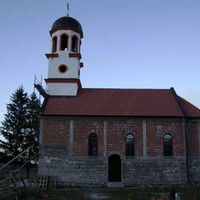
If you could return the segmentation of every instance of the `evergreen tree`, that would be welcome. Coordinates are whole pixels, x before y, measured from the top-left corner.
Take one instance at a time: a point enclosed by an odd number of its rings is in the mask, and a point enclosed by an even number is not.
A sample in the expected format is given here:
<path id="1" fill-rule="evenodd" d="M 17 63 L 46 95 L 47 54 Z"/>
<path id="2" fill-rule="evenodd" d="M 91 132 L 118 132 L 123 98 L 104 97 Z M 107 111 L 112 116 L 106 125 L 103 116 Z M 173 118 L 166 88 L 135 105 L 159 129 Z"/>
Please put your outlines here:
<path id="1" fill-rule="evenodd" d="M 39 121 L 40 103 L 35 93 L 31 94 L 29 98 L 28 94 L 24 90 L 22 86 L 16 90 L 14 94 L 11 95 L 10 100 L 11 101 L 7 106 L 7 112 L 0 128 L 0 132 L 4 139 L 5 140 L 0 140 L 0 146 L 4 151 L 5 155 L 11 159 L 18 155 L 21 152 L 33 144 L 35 145 L 35 149 L 28 155 L 19 159 L 18 161 L 22 162 L 37 152 L 38 152 L 39 125 Z"/>
<path id="2" fill-rule="evenodd" d="M 25 132 L 27 128 L 27 114 L 28 96 L 26 92 L 24 91 L 23 87 L 21 87 L 16 90 L 14 94 L 11 95 L 10 99 L 11 103 L 7 104 L 7 113 L 5 114 L 5 118 L 0 129 L 1 134 L 5 139 L 5 141 L 3 140 L 0 141 L 1 148 L 3 149 L 6 156 L 12 158 L 19 154 L 24 148 L 25 141 L 24 140 Z"/>
<path id="3" fill-rule="evenodd" d="M 32 151 L 31 151 L 29 156 L 31 157 L 33 155 L 38 153 L 39 151 L 39 136 L 40 126 L 39 122 L 40 106 L 40 102 L 35 93 L 32 93 L 29 98 L 28 105 L 27 103 L 28 111 L 27 109 L 28 121 L 28 129 L 26 133 L 26 140 L 27 146 L 31 146 L 29 145 L 34 144 L 34 147 Z"/>

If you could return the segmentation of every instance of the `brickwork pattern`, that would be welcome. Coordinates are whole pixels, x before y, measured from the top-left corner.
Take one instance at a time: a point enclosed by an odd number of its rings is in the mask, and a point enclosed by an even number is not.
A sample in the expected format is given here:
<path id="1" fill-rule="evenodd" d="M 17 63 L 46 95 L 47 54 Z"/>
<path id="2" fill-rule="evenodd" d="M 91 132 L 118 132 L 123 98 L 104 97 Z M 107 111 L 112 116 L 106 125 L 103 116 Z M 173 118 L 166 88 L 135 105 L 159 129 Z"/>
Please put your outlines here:
<path id="1" fill-rule="evenodd" d="M 153 118 L 145 119 L 146 123 L 147 149 L 147 157 L 143 157 L 143 147 L 145 140 L 143 142 L 143 123 L 144 119 L 134 118 L 76 118 L 72 119 L 62 118 L 57 119 L 53 118 L 43 119 L 43 124 L 42 143 L 40 147 L 39 168 L 39 175 L 56 176 L 61 184 L 76 186 L 106 186 L 108 179 L 108 157 L 113 154 L 120 155 L 122 167 L 122 180 L 125 186 L 146 185 L 173 184 L 181 184 L 186 182 L 187 173 L 184 149 L 184 134 L 182 120 L 177 119 L 161 118 L 163 119 Z M 186 125 L 189 137 L 189 150 L 190 154 L 189 165 L 190 180 L 193 182 L 200 182 L 200 160 L 197 151 L 199 147 L 198 137 L 196 123 L 190 123 Z M 98 156 L 88 157 L 88 135 L 93 132 L 97 133 L 98 143 Z M 170 133 L 173 139 L 173 157 L 163 157 L 163 134 Z M 125 138 L 128 133 L 133 133 L 135 140 L 135 157 L 125 157 Z M 105 138 L 107 142 L 107 151 L 104 155 L 105 147 Z M 70 135 L 73 137 L 73 144 L 70 144 Z M 73 127 L 70 129 L 70 120 L 71 120 Z M 106 121 L 106 136 L 105 133 L 105 125 L 104 121 Z M 71 129 L 74 132 L 70 134 Z"/>
<path id="2" fill-rule="evenodd" d="M 84 120 L 75 120 L 74 123 L 74 131 L 73 150 L 73 155 L 80 156 L 87 156 L 88 154 L 88 140 L 89 134 L 93 132 L 97 134 L 98 148 L 98 154 L 96 155 L 102 156 L 104 151 L 103 134 L 103 121 L 97 120 L 86 120 L 82 119 Z"/>
<path id="3" fill-rule="evenodd" d="M 42 137 L 43 144 L 55 143 L 64 144 L 70 143 L 69 142 L 69 121 L 63 120 L 57 120 L 53 119 L 51 120 L 49 119 L 45 119 L 43 123 L 43 139 Z"/>
<path id="4" fill-rule="evenodd" d="M 200 150 L 199 143 L 199 139 L 197 125 L 198 125 L 197 122 L 188 122 L 186 126 L 187 135 L 188 141 L 188 148 L 189 156 L 200 156 L 200 155 L 199 148 Z"/>
<path id="5" fill-rule="evenodd" d="M 142 145 L 142 132 L 143 134 L 142 125 L 142 121 L 140 120 L 116 120 L 110 121 L 109 119 L 108 123 L 108 127 L 107 131 L 108 135 L 107 137 L 108 149 L 108 155 L 117 154 L 122 155 L 120 156 L 125 156 L 126 139 L 126 135 L 131 132 L 134 136 L 135 154 L 135 156 L 142 156 L 143 150 Z"/>
<path id="6" fill-rule="evenodd" d="M 163 155 L 163 137 L 165 133 L 169 133 L 172 135 L 173 151 L 173 156 L 184 156 L 184 136 L 183 132 L 182 121 L 181 120 L 169 119 L 156 119 L 152 120 L 148 120 L 147 123 L 147 155 L 150 157 L 155 156 L 162 157 Z"/>

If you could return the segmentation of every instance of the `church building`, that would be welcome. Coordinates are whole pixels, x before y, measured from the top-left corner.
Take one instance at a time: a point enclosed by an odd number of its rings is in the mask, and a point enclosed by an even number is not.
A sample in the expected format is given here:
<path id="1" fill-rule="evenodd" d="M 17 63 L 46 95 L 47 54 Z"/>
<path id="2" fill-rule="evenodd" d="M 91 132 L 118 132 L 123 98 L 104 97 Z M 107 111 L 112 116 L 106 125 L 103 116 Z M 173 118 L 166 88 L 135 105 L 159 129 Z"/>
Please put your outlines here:
<path id="1" fill-rule="evenodd" d="M 48 76 L 46 82 L 45 98 L 42 107 L 40 121 L 40 150 L 38 172 L 39 175 L 44 175 L 55 176 L 60 184 L 72 186 L 120 186 L 157 185 L 165 185 L 195 183 L 200 183 L 200 110 L 186 100 L 179 96 L 173 88 L 167 89 L 102 89 L 86 88 L 82 87 L 80 78 L 81 68 L 85 66 L 81 61 L 81 41 L 83 37 L 83 32 L 81 24 L 75 19 L 68 16 L 64 16 L 55 21 L 50 31 L 52 46 L 51 52 L 45 55 L 49 61 L 48 68 Z"/>

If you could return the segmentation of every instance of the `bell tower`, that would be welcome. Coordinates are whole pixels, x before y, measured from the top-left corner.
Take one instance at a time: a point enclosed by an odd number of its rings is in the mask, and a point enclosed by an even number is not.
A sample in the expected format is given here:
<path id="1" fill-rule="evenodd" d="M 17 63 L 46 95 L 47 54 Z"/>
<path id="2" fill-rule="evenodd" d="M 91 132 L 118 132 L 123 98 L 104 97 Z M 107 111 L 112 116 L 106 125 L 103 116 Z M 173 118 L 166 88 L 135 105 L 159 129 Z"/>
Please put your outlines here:
<path id="1" fill-rule="evenodd" d="M 52 46 L 51 53 L 45 54 L 49 61 L 48 68 L 48 77 L 49 78 L 45 79 L 46 83 L 46 90 L 48 95 L 55 96 L 76 96 L 79 88 L 81 87 L 80 76 L 80 68 L 83 67 L 83 63 L 80 61 L 81 57 L 80 48 L 81 44 L 81 40 L 83 37 L 83 33 L 81 25 L 77 20 L 73 18 L 68 16 L 64 16 L 56 20 L 53 25 L 50 31 L 51 40 L 52 42 Z"/>

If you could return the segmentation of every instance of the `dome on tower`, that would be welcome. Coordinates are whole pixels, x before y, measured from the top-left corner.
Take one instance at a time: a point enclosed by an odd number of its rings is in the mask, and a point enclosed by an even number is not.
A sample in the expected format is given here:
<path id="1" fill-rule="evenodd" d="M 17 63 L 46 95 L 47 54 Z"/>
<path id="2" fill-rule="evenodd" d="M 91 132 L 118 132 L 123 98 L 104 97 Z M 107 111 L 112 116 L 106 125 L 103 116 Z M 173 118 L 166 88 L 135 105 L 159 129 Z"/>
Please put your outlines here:
<path id="1" fill-rule="evenodd" d="M 63 16 L 65 17 L 62 17 L 58 19 L 54 22 L 52 27 L 50 33 L 51 34 L 56 31 L 59 30 L 72 30 L 78 33 L 83 37 L 83 33 L 81 24 L 75 19 L 71 17 L 67 16 Z"/>

